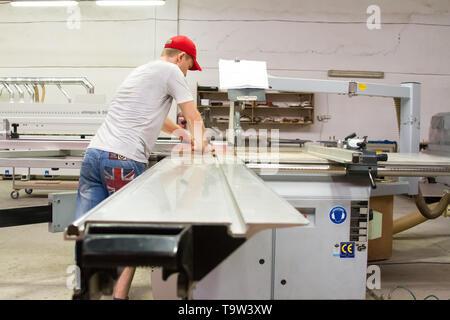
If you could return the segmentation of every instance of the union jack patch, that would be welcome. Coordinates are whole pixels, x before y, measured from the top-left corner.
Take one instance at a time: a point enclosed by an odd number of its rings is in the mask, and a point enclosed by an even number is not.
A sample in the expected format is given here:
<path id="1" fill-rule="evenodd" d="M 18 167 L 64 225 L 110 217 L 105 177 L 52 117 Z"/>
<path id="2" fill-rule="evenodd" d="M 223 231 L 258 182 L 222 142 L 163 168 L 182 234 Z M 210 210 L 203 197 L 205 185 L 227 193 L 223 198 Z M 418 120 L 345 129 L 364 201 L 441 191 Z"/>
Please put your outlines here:
<path id="1" fill-rule="evenodd" d="M 105 180 L 109 195 L 110 195 L 119 190 L 134 179 L 135 173 L 134 169 L 118 168 L 113 168 L 105 166 L 104 173 Z"/>

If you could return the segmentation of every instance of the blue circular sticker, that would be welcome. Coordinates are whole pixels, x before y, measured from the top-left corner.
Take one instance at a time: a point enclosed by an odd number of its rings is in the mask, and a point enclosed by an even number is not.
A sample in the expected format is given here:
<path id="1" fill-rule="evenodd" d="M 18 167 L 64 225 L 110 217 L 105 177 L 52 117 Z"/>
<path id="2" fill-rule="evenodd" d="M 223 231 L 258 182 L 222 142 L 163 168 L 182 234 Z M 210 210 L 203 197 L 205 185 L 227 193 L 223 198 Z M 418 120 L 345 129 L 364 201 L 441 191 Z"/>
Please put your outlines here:
<path id="1" fill-rule="evenodd" d="M 346 209 L 340 206 L 336 206 L 331 209 L 329 216 L 331 221 L 336 224 L 340 224 L 344 222 L 346 220 L 347 214 Z"/>

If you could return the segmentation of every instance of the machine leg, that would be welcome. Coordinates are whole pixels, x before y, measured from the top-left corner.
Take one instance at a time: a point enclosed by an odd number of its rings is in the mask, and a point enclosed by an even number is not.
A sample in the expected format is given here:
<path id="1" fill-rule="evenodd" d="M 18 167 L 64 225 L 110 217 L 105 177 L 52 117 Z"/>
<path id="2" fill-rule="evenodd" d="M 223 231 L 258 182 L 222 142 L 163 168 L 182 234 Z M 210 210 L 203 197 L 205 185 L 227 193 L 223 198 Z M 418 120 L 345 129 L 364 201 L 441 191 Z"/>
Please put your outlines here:
<path id="1" fill-rule="evenodd" d="M 400 131 L 399 152 L 404 153 L 419 153 L 420 135 L 420 93 L 421 83 L 402 83 L 402 86 L 410 88 L 411 92 L 410 98 L 401 98 L 400 115 Z M 408 195 L 414 195 L 418 194 L 418 188 L 419 178 L 413 177 L 401 177 L 399 180 L 408 182 L 409 186 Z"/>
<path id="2" fill-rule="evenodd" d="M 117 268 L 99 268 L 81 267 L 82 263 L 81 259 L 82 255 L 82 244 L 77 241 L 76 249 L 77 261 L 77 265 L 80 271 L 80 279 L 79 288 L 75 288 L 72 298 L 74 300 L 93 300 L 100 299 L 102 295 L 112 295 L 115 282 L 119 276 Z"/>

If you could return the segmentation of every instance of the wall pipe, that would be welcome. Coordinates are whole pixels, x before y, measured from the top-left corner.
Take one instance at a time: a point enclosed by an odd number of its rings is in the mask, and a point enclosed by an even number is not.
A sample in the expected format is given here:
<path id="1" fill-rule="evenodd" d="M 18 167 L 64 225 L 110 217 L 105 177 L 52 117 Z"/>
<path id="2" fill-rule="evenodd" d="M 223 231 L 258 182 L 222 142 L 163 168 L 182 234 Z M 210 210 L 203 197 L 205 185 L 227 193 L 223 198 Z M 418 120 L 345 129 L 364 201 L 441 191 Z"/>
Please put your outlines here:
<path id="1" fill-rule="evenodd" d="M 14 92 L 11 88 L 8 83 L 4 83 L 4 82 L 2 83 L 3 85 L 9 93 L 10 101 L 10 103 L 13 103 L 14 101 Z"/>
<path id="2" fill-rule="evenodd" d="M 22 88 L 20 88 L 20 87 L 18 84 L 14 84 L 14 86 L 19 95 L 19 103 L 24 103 L 24 92 Z"/>
<path id="3" fill-rule="evenodd" d="M 35 94 L 34 89 L 29 85 L 31 84 L 25 84 L 24 87 L 25 87 L 27 91 L 30 96 L 30 98 L 31 102 L 35 103 Z"/>
<path id="4" fill-rule="evenodd" d="M 0 82 L 8 84 L 16 84 L 20 85 L 29 84 L 34 84 L 47 85 L 51 84 L 58 85 L 56 84 L 64 85 L 73 84 L 78 85 L 82 85 L 86 89 L 89 94 L 93 94 L 95 89 L 93 84 L 85 77 L 32 77 L 28 78 L 22 77 L 0 77 Z"/>

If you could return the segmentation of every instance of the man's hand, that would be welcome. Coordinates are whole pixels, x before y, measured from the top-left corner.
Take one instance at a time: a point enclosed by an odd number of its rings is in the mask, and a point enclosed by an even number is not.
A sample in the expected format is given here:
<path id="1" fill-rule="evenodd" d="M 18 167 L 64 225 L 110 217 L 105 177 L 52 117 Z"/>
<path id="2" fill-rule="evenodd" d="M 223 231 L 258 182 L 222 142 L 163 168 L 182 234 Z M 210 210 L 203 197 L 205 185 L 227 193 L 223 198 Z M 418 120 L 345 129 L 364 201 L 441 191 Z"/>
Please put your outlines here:
<path id="1" fill-rule="evenodd" d="M 182 143 L 187 143 L 185 144 L 191 143 L 189 144 L 193 145 L 193 140 L 189 132 L 186 130 L 182 128 L 178 129 L 172 134 L 176 134 L 178 136 Z"/>
<path id="2" fill-rule="evenodd" d="M 214 153 L 215 151 L 215 150 L 208 141 L 205 140 L 201 142 L 194 142 L 192 145 L 192 151 L 196 152 L 200 152 L 204 154 L 207 153 Z"/>
<path id="3" fill-rule="evenodd" d="M 214 149 L 205 138 L 205 129 L 204 125 L 203 120 L 193 100 L 183 103 L 179 104 L 179 106 L 185 119 L 186 119 L 189 129 L 191 133 L 191 142 L 193 139 L 192 147 L 192 151 L 196 152 L 207 153 L 213 153 L 213 155 L 215 151 Z"/>
<path id="4" fill-rule="evenodd" d="M 162 128 L 162 131 L 170 134 L 179 138 L 182 143 L 186 143 L 186 144 L 190 143 L 193 149 L 194 142 L 189 132 L 183 128 L 176 124 L 170 119 L 166 118 Z"/>

